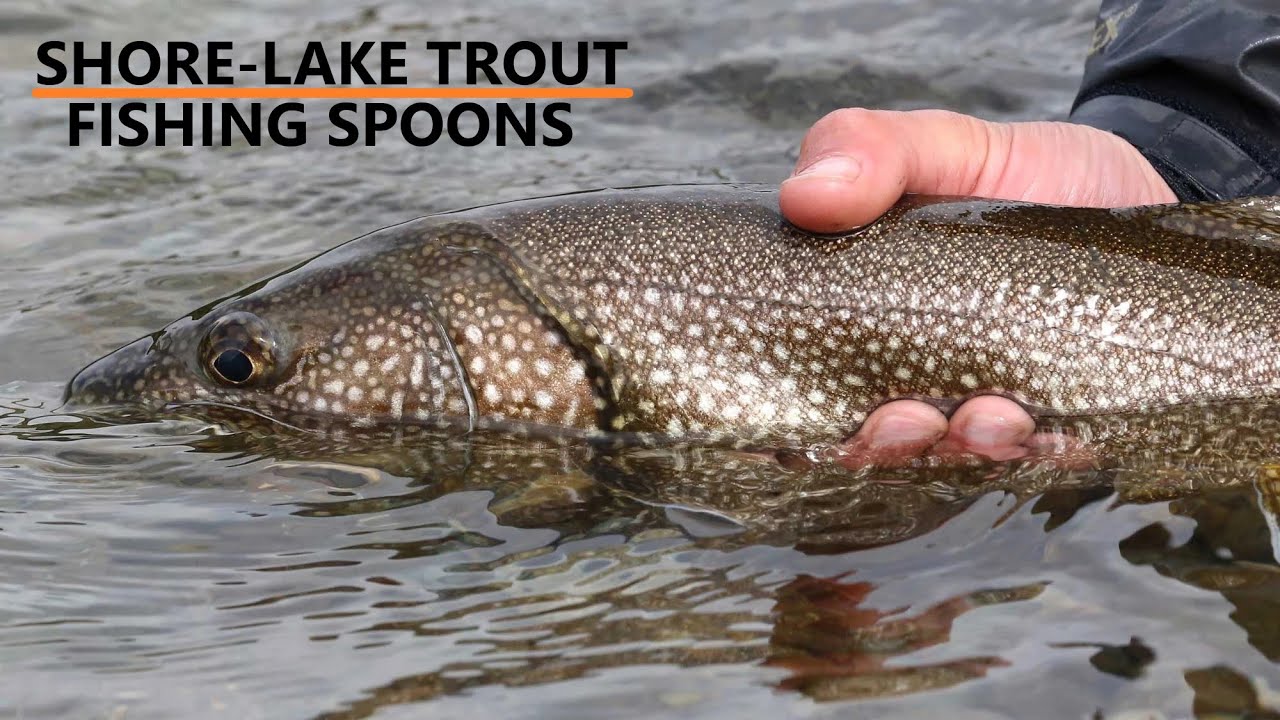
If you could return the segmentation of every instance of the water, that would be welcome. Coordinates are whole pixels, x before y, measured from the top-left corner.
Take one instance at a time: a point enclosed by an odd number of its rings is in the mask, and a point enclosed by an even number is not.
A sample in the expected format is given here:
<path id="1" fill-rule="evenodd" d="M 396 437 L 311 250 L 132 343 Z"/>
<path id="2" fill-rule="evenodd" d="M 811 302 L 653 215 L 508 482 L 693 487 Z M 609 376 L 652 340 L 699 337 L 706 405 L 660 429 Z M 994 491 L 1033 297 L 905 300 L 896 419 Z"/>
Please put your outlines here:
<path id="1" fill-rule="evenodd" d="M 109 427 L 56 412 L 63 382 L 82 364 L 194 307 L 355 235 L 436 210 L 593 187 L 688 181 L 777 181 L 788 170 L 804 128 L 828 109 L 855 104 L 900 108 L 941 106 L 1003 120 L 1062 116 L 1071 102 L 1095 9 L 1089 1 L 619 3 L 468 3 L 429 9 L 409 0 L 207 2 L 10 0 L 0 7 L 0 214 L 0 616 L 0 715 L 25 718 L 314 717 L 727 717 L 1026 717 L 1273 716 L 1280 704 L 1280 579 L 1267 518 L 1253 486 L 1160 502 L 1124 502 L 1104 490 L 1063 490 L 1035 497 L 931 495 L 908 485 L 867 495 L 804 491 L 727 508 L 675 502 L 595 482 L 556 449 L 431 445 L 406 453 L 369 449 L 313 454 L 199 425 L 169 421 Z M 270 39 L 295 49 L 315 39 L 628 39 L 619 74 L 635 99 L 575 103 L 573 144 L 562 148 L 412 148 L 391 140 L 373 148 L 67 148 L 64 106 L 30 98 L 36 44 L 47 39 L 235 39 L 242 52 Z M 726 488 L 746 472 L 726 467 Z"/>

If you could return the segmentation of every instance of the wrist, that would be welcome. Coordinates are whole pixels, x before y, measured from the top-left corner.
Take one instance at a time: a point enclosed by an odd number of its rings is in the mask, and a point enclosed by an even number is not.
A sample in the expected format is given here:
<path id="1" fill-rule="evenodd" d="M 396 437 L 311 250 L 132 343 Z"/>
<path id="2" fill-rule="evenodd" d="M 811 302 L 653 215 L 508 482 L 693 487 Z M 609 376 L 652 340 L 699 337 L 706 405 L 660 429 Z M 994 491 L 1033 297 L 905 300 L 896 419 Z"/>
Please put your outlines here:
<path id="1" fill-rule="evenodd" d="M 1114 133 L 1134 147 L 1181 201 L 1198 201 L 1280 193 L 1280 183 L 1241 148 L 1208 124 L 1178 110 L 1145 98 L 1117 94 L 1092 97 L 1079 104 L 1071 114 L 1070 121 Z"/>

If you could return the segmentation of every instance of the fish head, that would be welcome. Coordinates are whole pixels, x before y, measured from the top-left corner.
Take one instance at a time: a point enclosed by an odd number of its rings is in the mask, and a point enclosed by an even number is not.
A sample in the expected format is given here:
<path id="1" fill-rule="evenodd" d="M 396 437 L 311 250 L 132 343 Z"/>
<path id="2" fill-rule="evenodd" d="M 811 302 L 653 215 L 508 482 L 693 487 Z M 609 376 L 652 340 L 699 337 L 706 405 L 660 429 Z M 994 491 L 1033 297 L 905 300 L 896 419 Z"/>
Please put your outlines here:
<path id="1" fill-rule="evenodd" d="M 118 406 L 209 415 L 218 408 L 246 412 L 289 425 L 335 421 L 366 427 L 388 422 L 432 421 L 443 426 L 471 420 L 475 410 L 454 346 L 436 313 L 429 285 L 406 282 L 417 270 L 393 247 L 385 252 L 328 254 L 197 311 L 88 365 L 71 380 L 65 398 L 69 406 Z"/>

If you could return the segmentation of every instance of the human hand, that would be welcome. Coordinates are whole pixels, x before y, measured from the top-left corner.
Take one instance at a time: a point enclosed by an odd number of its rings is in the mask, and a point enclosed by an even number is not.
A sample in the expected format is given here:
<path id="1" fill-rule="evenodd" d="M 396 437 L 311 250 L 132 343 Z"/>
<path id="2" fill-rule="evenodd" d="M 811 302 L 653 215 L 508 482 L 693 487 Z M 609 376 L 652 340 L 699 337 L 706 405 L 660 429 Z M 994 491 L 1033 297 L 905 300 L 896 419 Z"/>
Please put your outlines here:
<path id="1" fill-rule="evenodd" d="M 833 112 L 815 123 L 804 139 L 794 174 L 781 184 L 780 201 L 783 214 L 798 227 L 825 233 L 844 231 L 874 221 L 905 193 L 971 196 L 1073 206 L 1110 207 L 1176 202 L 1177 198 L 1147 160 L 1130 144 L 1114 134 L 1087 126 L 1063 122 L 994 123 L 947 111 L 927 110 L 905 112 L 847 109 Z M 850 464 L 890 464 L 924 454 L 974 453 L 999 460 L 1021 457 L 1049 446 L 1061 448 L 1061 441 L 1035 434 L 1035 422 L 1021 406 L 1005 397 L 981 396 L 967 401 L 948 418 L 927 403 L 910 400 L 892 401 L 875 410 L 840 451 Z"/>

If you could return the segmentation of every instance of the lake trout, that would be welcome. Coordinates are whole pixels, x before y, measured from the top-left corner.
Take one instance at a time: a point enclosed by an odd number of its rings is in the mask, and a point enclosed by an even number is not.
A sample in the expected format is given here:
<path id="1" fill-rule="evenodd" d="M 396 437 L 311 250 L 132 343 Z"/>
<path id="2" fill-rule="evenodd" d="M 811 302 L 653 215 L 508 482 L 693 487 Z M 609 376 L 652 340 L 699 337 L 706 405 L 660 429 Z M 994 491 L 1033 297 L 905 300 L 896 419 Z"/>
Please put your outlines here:
<path id="1" fill-rule="evenodd" d="M 1280 198 L 1105 210 L 909 195 L 871 226 L 840 236 L 813 236 L 786 223 L 778 213 L 776 188 L 693 185 L 607 190 L 505 203 L 424 217 L 366 235 L 216 302 L 93 363 L 71 380 L 67 398 L 81 404 L 122 404 L 199 414 L 232 407 L 285 425 L 369 428 L 421 425 L 644 443 L 674 440 L 747 448 L 829 447 L 854 433 L 870 411 L 890 398 L 921 398 L 947 410 L 970 396 L 992 392 L 1017 400 L 1045 427 L 1061 428 L 1122 450 L 1211 450 L 1258 458 L 1277 454 L 1280 378 Z"/>

